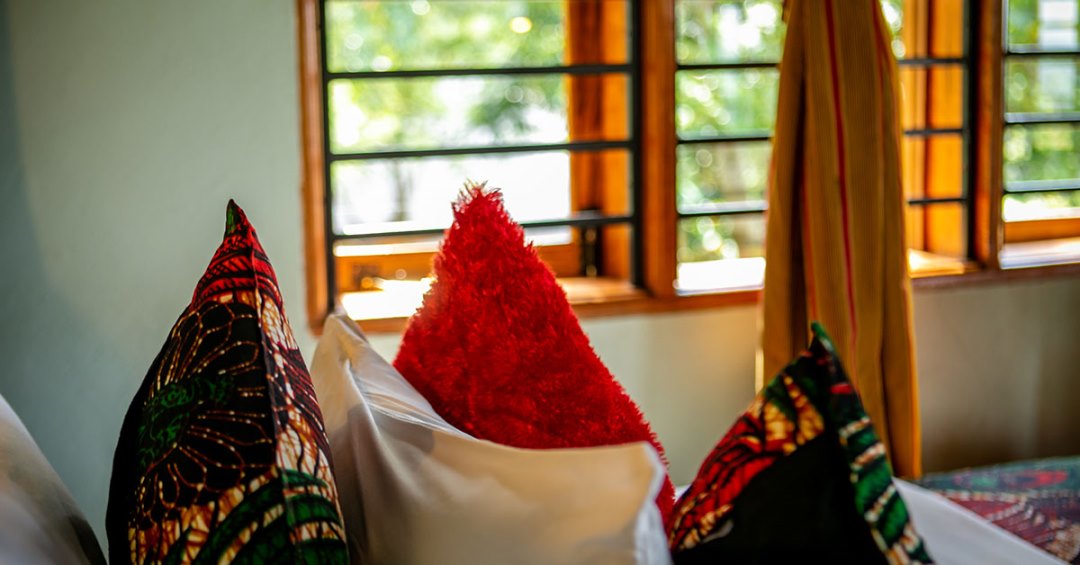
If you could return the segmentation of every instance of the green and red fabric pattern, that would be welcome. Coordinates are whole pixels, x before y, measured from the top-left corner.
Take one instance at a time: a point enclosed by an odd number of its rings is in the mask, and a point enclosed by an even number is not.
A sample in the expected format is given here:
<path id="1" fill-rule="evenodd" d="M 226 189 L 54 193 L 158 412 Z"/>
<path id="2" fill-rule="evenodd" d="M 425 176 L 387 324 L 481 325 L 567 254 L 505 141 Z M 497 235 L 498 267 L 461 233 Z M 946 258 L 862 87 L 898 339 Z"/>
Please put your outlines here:
<path id="1" fill-rule="evenodd" d="M 850 543 L 852 554 L 876 547 L 878 561 L 889 563 L 931 563 L 922 540 L 912 526 L 906 507 L 893 485 L 891 468 L 879 440 L 823 329 L 814 323 L 815 336 L 808 350 L 784 369 L 763 390 L 706 459 L 693 483 L 678 501 L 668 526 L 670 546 L 678 564 L 681 555 L 698 556 L 684 562 L 706 562 L 701 555 L 718 556 L 719 541 L 767 525 L 734 521 L 737 514 L 760 513 L 761 509 L 739 507 L 774 503 L 762 490 L 779 493 L 794 474 L 805 481 L 811 468 L 821 480 L 805 489 L 794 488 L 786 500 L 779 500 L 778 513 L 795 507 L 795 503 L 822 510 L 821 515 L 838 521 L 840 546 Z M 761 537 L 772 543 L 792 543 L 782 554 L 799 555 L 797 535 L 786 530 Z M 808 525 L 806 539 L 813 543 L 815 525 Z M 843 522 L 843 515 L 850 513 L 862 520 Z M 823 551 L 846 553 L 843 547 L 830 547 Z M 856 536 L 872 538 L 858 542 Z M 834 480 L 839 487 L 827 485 Z"/>
<path id="2" fill-rule="evenodd" d="M 125 418 L 115 454 L 107 518 L 111 563 L 210 563 L 233 562 L 345 563 L 347 559 L 344 530 L 331 468 L 330 451 L 311 380 L 285 315 L 274 272 L 255 232 L 238 206 L 229 202 L 225 238 L 197 286 L 191 303 L 182 313 L 140 387 Z"/>

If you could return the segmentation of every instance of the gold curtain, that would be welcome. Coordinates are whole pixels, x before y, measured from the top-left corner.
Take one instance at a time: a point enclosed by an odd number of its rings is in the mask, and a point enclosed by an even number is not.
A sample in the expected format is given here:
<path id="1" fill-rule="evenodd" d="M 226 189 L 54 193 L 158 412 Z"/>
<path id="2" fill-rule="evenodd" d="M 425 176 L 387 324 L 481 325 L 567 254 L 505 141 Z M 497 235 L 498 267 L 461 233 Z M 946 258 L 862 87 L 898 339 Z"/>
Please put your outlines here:
<path id="1" fill-rule="evenodd" d="M 766 376 L 775 374 L 809 342 L 809 321 L 820 320 L 831 336 L 899 475 L 914 476 L 921 472 L 919 416 L 914 366 L 909 277 L 907 268 L 901 171 L 897 65 L 890 46 L 891 37 L 877 0 L 788 0 L 787 33 L 781 67 L 778 110 L 770 175 L 763 319 L 763 369 Z"/>

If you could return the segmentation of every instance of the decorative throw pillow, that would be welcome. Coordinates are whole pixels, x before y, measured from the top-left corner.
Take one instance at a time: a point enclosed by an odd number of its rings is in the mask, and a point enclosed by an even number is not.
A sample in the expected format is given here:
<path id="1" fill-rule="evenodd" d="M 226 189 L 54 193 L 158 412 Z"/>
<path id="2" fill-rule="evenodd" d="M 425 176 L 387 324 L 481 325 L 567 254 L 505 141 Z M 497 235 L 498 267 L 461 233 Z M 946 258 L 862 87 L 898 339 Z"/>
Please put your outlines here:
<path id="1" fill-rule="evenodd" d="M 347 561 L 345 538 L 322 418 L 310 378 L 287 321 L 273 269 L 244 213 L 230 200 L 224 240 L 196 288 L 191 303 L 180 316 L 137 393 L 124 420 L 114 459 L 107 516 L 110 562 L 200 563 L 245 562 L 331 563 Z"/>
<path id="2" fill-rule="evenodd" d="M 454 207 L 455 220 L 432 264 L 436 280 L 407 327 L 394 365 L 449 423 L 473 436 L 509 446 L 540 449 L 599 446 L 649 440 L 663 458 L 663 450 L 640 411 L 592 349 L 554 275 L 540 259 L 531 244 L 526 245 L 522 228 L 511 220 L 503 208 L 501 193 L 470 185 Z M 670 512 L 675 490 L 667 479 L 657 501 L 663 515 Z"/>
<path id="3" fill-rule="evenodd" d="M 891 469 L 879 440 L 824 331 L 815 323 L 812 346 L 768 384 L 707 458 L 689 489 L 680 498 L 668 524 L 669 542 L 676 563 L 773 563 L 796 562 L 870 564 L 877 563 L 931 563 L 923 542 L 912 525 L 906 507 L 893 482 Z"/>
<path id="4" fill-rule="evenodd" d="M 81 511 L 18 417 L 3 397 L 0 397 L 0 563 L 22 564 L 71 563 L 105 564 L 104 556 L 95 536 Z"/>
<path id="5" fill-rule="evenodd" d="M 311 365 L 314 383 L 322 405 L 336 467 L 336 478 L 345 514 L 351 559 L 356 563 L 471 565 L 484 563 L 517 565 L 670 563 L 658 507 L 653 503 L 665 473 L 656 451 L 646 442 L 594 448 L 535 450 L 513 448 L 473 438 L 447 423 L 398 372 L 374 352 L 358 328 L 344 316 L 329 317 Z"/>

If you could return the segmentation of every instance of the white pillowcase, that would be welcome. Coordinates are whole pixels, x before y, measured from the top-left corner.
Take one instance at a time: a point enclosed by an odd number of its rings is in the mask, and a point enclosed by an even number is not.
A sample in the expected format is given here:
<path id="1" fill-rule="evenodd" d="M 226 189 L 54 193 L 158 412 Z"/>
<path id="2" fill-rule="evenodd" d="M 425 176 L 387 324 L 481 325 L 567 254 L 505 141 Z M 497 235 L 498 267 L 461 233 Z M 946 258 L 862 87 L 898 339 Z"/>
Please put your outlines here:
<path id="1" fill-rule="evenodd" d="M 0 398 L 0 563 L 37 564 L 63 563 L 67 564 L 96 563 L 105 564 L 105 559 L 92 530 L 70 494 L 21 421 L 2 396 Z"/>
<path id="2" fill-rule="evenodd" d="M 331 445 L 336 479 L 354 564 L 509 564 L 514 565 L 671 563 L 664 531 L 655 501 L 665 473 L 655 449 L 645 442 L 598 448 L 547 450 L 517 449 L 474 438 L 448 424 L 393 367 L 374 352 L 358 327 L 344 315 L 329 317 L 310 368 Z"/>
<path id="3" fill-rule="evenodd" d="M 899 479 L 894 479 L 894 483 L 906 504 L 912 520 L 926 544 L 927 550 L 938 565 L 1066 565 L 1062 561 L 939 494 Z"/>

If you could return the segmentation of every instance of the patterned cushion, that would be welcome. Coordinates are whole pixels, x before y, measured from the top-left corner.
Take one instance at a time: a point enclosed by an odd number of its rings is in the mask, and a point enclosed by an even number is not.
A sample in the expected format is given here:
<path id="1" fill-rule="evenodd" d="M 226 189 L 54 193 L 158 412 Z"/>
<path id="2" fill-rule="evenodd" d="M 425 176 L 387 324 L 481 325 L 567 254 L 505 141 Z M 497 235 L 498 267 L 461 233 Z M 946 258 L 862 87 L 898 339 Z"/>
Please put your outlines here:
<path id="1" fill-rule="evenodd" d="M 539 449 L 599 446 L 649 440 L 663 457 L 663 450 L 640 411 L 592 349 L 554 275 L 539 258 L 535 249 L 525 243 L 523 229 L 510 219 L 503 207 L 501 194 L 472 185 L 454 207 L 455 220 L 434 260 L 435 282 L 406 330 L 394 365 L 449 423 L 473 436 L 510 446 Z M 657 500 L 665 518 L 670 511 L 674 490 L 668 479 Z"/>
<path id="2" fill-rule="evenodd" d="M 197 286 L 192 301 L 179 318 L 136 395 L 125 418 L 114 459 L 107 518 L 111 562 L 215 563 L 226 562 L 346 562 L 346 545 L 322 417 L 305 364 L 287 322 L 273 269 L 243 211 L 230 201 L 224 240 Z"/>
<path id="3" fill-rule="evenodd" d="M 815 323 L 813 344 L 766 386 L 704 462 L 695 480 L 677 503 L 668 527 L 669 542 L 676 563 L 747 563 L 818 562 L 863 564 L 878 563 L 927 563 L 931 561 L 895 487 L 884 450 L 824 331 Z"/>

